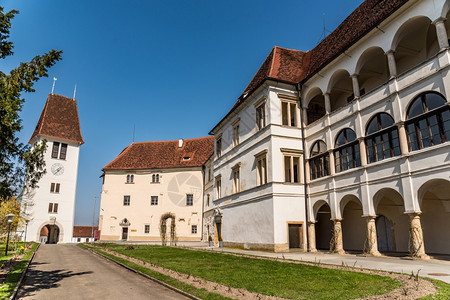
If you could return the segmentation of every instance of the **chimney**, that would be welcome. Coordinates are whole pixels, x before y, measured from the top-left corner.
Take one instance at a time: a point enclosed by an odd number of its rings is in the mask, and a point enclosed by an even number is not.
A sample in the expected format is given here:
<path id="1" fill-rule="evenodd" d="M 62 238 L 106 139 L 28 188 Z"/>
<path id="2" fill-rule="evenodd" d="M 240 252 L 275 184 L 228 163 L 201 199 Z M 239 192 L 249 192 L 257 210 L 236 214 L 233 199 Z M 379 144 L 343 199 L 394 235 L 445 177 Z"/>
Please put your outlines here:
<path id="1" fill-rule="evenodd" d="M 183 139 L 179 139 L 178 148 L 182 148 L 183 146 Z"/>

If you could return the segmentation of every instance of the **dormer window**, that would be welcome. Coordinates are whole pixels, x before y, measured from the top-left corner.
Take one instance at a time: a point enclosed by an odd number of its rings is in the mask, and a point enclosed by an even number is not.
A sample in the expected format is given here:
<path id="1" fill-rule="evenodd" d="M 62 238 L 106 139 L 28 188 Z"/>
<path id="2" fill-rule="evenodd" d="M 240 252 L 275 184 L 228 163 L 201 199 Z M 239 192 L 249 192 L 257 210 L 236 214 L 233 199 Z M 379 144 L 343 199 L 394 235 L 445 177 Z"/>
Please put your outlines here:
<path id="1" fill-rule="evenodd" d="M 188 161 L 192 159 L 188 156 L 184 156 L 186 157 L 183 157 L 183 161 Z"/>

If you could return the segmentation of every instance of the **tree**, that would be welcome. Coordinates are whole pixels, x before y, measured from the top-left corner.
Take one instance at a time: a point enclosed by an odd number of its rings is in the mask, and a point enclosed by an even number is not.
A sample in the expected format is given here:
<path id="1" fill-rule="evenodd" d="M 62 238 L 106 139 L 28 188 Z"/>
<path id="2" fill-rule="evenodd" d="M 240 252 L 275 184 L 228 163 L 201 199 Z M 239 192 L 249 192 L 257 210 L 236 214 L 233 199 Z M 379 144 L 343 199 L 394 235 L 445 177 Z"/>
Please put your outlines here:
<path id="1" fill-rule="evenodd" d="M 46 147 L 45 141 L 31 147 L 20 142 L 16 135 L 22 128 L 21 120 L 19 114 L 26 100 L 21 97 L 21 92 L 34 92 L 33 85 L 39 78 L 48 76 L 47 70 L 57 62 L 61 57 L 62 51 L 52 50 L 45 54 L 34 57 L 30 62 L 21 64 L 7 74 L 0 71 L 0 199 L 5 199 L 14 195 L 18 195 L 22 189 L 25 190 L 35 188 L 39 180 L 45 173 L 45 164 L 43 157 Z M 13 55 L 13 43 L 8 40 L 11 26 L 11 21 L 19 11 L 15 10 L 5 13 L 3 7 L 0 7 L 0 59 L 4 59 L 9 56 Z"/>

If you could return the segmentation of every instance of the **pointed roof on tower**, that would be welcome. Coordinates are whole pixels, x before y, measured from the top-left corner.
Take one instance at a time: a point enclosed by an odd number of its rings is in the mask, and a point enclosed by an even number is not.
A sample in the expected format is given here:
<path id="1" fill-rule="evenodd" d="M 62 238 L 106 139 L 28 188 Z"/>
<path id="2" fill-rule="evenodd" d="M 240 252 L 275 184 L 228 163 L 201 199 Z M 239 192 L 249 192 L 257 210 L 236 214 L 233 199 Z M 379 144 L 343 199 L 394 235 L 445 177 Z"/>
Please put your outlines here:
<path id="1" fill-rule="evenodd" d="M 30 142 L 39 135 L 41 136 L 60 139 L 77 142 L 83 145 L 84 141 L 81 132 L 77 104 L 76 100 L 71 98 L 56 94 L 51 93 L 48 97 L 45 105 L 35 129 L 29 141 Z"/>

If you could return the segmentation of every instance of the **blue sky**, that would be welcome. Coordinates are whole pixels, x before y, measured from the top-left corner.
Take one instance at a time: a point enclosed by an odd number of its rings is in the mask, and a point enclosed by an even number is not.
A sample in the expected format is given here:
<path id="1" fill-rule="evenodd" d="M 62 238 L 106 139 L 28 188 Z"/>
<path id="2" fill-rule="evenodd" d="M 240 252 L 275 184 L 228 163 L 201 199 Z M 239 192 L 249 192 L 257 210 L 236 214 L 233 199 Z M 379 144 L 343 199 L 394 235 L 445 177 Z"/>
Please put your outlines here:
<path id="1" fill-rule="evenodd" d="M 21 141 L 27 142 L 32 133 L 52 86 L 52 77 L 57 77 L 55 92 L 72 98 L 75 83 L 82 133 L 86 143 L 81 147 L 78 175 L 75 225 L 92 225 L 94 197 L 98 197 L 95 209 L 97 222 L 101 187 L 101 169 L 132 142 L 135 127 L 135 141 L 172 140 L 205 136 L 229 110 L 275 45 L 304 51 L 312 49 L 323 36 L 323 23 L 324 17 L 327 30 L 334 30 L 363 0 L 355 0 L 251 1 L 177 0 L 151 1 L 137 0 L 121 1 L 111 0 L 79 1 L 43 0 L 2 0 L 5 10 L 16 9 L 21 11 L 13 21 L 10 40 L 15 44 L 15 55 L 0 62 L 0 69 L 5 72 L 19 64 L 51 49 L 63 50 L 63 59 L 50 69 L 49 77 L 41 79 L 35 86 L 36 92 L 23 94 L 26 102 L 20 115 L 23 121 L 23 130 L 18 134 Z"/>

